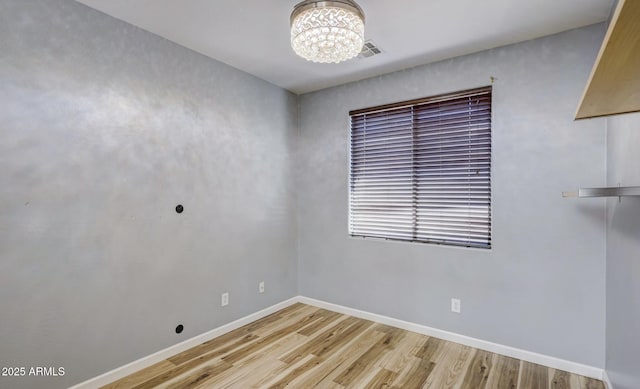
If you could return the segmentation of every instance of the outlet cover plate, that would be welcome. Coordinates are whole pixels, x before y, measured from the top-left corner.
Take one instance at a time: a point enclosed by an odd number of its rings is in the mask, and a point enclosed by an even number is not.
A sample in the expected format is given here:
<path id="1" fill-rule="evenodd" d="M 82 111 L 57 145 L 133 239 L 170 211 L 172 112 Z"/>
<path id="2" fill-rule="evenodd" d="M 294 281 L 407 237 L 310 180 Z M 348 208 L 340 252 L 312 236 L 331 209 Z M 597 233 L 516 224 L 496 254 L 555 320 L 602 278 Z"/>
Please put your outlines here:
<path id="1" fill-rule="evenodd" d="M 455 313 L 460 313 L 461 311 L 461 300 L 459 299 L 452 298 L 451 301 L 451 311 Z"/>

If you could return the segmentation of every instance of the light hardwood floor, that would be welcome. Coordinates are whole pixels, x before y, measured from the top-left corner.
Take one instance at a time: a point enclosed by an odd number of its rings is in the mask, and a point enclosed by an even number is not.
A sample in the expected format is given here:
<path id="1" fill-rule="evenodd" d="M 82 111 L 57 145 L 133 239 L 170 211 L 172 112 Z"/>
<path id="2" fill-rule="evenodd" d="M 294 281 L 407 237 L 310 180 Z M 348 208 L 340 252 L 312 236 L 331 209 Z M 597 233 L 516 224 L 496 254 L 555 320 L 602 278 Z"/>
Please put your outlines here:
<path id="1" fill-rule="evenodd" d="M 465 389 L 488 388 L 533 388 L 604 389 L 603 382 L 407 331 L 302 304 L 296 304 L 278 312 L 169 358 L 106 386 L 104 388 L 389 388 L 458 388 Z"/>

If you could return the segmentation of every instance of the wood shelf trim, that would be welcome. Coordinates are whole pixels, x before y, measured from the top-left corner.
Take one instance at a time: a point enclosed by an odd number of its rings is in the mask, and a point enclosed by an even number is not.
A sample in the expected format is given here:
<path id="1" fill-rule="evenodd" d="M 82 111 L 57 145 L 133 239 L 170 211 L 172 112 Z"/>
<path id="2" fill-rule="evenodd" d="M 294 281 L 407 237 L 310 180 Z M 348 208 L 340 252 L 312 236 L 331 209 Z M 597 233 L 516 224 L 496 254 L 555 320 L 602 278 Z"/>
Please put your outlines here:
<path id="1" fill-rule="evenodd" d="M 620 0 L 617 6 L 592 71 L 576 114 L 575 120 L 620 114 L 640 111 L 640 0 Z"/>

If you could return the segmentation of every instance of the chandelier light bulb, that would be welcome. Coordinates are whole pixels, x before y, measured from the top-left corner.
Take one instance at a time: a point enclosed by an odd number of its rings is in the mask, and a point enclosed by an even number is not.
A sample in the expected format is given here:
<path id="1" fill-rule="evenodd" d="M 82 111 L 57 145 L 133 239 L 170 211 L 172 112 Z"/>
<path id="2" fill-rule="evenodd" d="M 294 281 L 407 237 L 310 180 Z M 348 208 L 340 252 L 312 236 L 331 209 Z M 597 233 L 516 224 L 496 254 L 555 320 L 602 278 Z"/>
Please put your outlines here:
<path id="1" fill-rule="evenodd" d="M 364 27 L 365 19 L 364 12 L 354 1 L 348 0 L 324 1 L 316 1 L 306 0 L 296 5 L 291 15 L 291 44 L 295 53 L 301 57 L 313 62 L 322 63 L 339 63 L 355 57 L 359 54 L 364 43 Z"/>

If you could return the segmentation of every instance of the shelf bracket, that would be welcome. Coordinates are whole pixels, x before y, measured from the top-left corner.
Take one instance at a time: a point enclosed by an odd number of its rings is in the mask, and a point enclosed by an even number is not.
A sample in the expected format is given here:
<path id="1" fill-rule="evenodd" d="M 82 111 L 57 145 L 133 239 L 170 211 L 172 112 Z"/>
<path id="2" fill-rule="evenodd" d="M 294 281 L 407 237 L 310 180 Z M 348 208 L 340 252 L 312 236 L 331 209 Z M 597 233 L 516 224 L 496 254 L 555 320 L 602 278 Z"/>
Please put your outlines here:
<path id="1" fill-rule="evenodd" d="M 640 196 L 640 186 L 625 187 L 619 186 L 617 187 L 589 188 L 581 188 L 577 191 L 566 192 L 562 192 L 562 197 L 574 197 L 578 198 L 597 197 L 617 197 L 621 200 L 621 197 L 630 196 Z"/>

